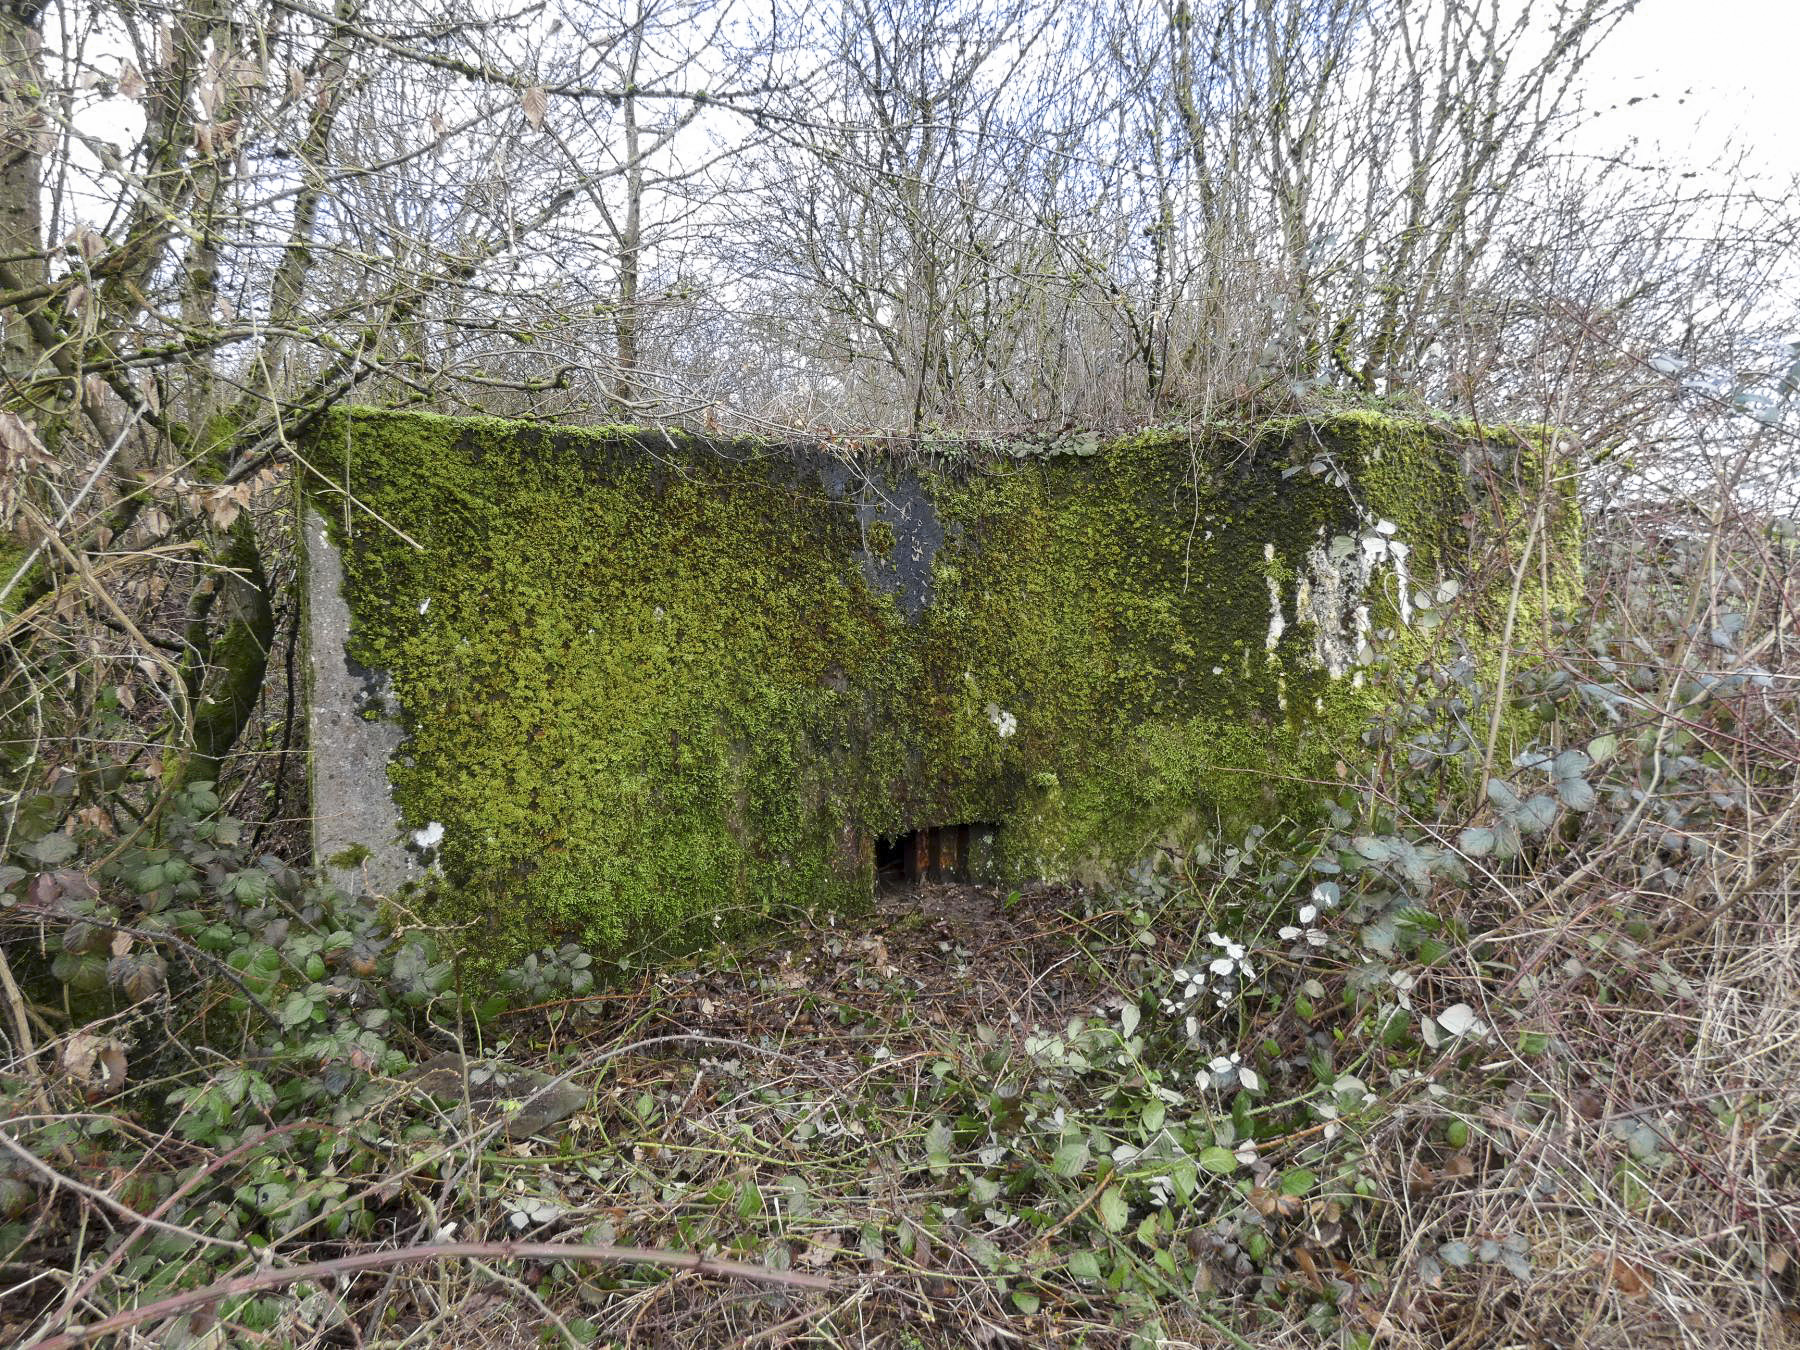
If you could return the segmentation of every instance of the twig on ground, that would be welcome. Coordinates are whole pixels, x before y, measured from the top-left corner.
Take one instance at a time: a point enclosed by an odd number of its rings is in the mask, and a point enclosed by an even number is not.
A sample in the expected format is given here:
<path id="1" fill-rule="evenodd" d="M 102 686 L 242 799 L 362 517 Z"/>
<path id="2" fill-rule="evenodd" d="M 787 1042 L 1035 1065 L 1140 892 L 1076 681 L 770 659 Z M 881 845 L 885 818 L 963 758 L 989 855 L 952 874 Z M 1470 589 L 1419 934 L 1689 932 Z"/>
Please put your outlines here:
<path id="1" fill-rule="evenodd" d="M 674 1251 L 604 1245 L 500 1242 L 496 1243 L 445 1243 L 360 1253 L 323 1262 L 266 1270 L 183 1292 L 35 1342 L 30 1350 L 64 1350 L 131 1327 L 157 1321 L 237 1295 L 285 1287 L 298 1282 L 331 1279 L 403 1264 L 450 1260 L 500 1260 L 523 1259 L 602 1262 L 655 1266 L 792 1288 L 823 1291 L 833 1287 L 827 1278 Z"/>

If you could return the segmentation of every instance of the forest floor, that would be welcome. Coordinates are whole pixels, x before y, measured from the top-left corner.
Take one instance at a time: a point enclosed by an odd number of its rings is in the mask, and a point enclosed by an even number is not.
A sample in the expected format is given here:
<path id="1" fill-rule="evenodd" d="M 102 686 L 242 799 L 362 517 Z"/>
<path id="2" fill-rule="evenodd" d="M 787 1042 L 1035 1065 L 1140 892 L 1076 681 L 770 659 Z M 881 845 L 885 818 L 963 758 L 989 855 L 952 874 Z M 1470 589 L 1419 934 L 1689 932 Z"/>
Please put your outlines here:
<path id="1" fill-rule="evenodd" d="M 830 1279 L 829 1291 L 721 1286 L 697 1274 L 656 1277 L 530 1267 L 531 1303 L 472 1277 L 434 1338 L 447 1345 L 492 1345 L 542 1331 L 553 1312 L 579 1343 L 658 1346 L 1662 1346 L 1778 1345 L 1794 1335 L 1795 1118 L 1793 1085 L 1769 1084 L 1768 1110 L 1723 1120 L 1716 1101 L 1680 1091 L 1663 1035 L 1706 995 L 1669 959 L 1595 928 L 1561 934 L 1533 921 L 1485 935 L 1492 953 L 1519 939 L 1554 971 L 1573 947 L 1588 960 L 1555 981 L 1572 1017 L 1546 1029 L 1541 998 L 1510 1002 L 1497 979 L 1442 977 L 1443 993 L 1473 990 L 1494 1023 L 1474 1056 L 1372 1031 L 1366 1000 L 1342 998 L 1346 969 L 1305 1019 L 1282 1005 L 1239 1013 L 1274 1082 L 1236 1101 L 1167 1068 L 1187 1038 L 1132 1037 L 1122 1019 L 1209 924 L 1179 896 L 1159 909 L 1110 904 L 1071 890 L 936 886 L 885 892 L 871 913 L 703 959 L 622 989 L 520 1009 L 499 1019 L 507 1057 L 592 1087 L 559 1143 L 514 1143 L 485 1159 L 478 1205 L 523 1239 L 565 1237 L 706 1252 Z M 1318 1043 L 1333 1042 L 1373 1093 L 1304 1119 L 1284 1061 L 1318 1073 Z M 1720 965 L 1717 952 L 1691 952 L 1721 976 L 1796 955 L 1789 949 Z"/>

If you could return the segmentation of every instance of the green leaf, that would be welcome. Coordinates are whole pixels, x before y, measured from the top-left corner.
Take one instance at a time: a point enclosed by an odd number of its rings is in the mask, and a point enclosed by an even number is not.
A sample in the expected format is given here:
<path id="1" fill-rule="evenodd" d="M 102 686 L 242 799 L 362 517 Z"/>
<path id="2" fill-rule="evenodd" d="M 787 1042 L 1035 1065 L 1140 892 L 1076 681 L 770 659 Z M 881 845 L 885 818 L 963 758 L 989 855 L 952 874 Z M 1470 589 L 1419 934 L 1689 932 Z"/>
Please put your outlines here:
<path id="1" fill-rule="evenodd" d="M 1316 1175 L 1305 1168 L 1293 1168 L 1283 1174 L 1279 1186 L 1279 1193 L 1284 1196 L 1295 1197 L 1304 1195 L 1316 1185 Z"/>
<path id="2" fill-rule="evenodd" d="M 1021 1313 L 1028 1315 L 1035 1314 L 1041 1306 L 1041 1302 L 1038 1296 L 1030 1291 L 1019 1289 L 1013 1292 L 1011 1297 L 1013 1303 Z"/>
<path id="3" fill-rule="evenodd" d="M 1129 1210 L 1120 1188 L 1116 1185 L 1107 1187 L 1102 1193 L 1096 1207 L 1098 1216 L 1103 1227 L 1109 1232 L 1119 1232 L 1128 1221 Z"/>
<path id="4" fill-rule="evenodd" d="M 1492 852 L 1495 846 L 1496 838 L 1493 830 L 1483 827 L 1473 827 L 1462 830 L 1457 841 L 1461 851 L 1470 857 L 1477 858 L 1483 857 Z"/>
<path id="5" fill-rule="evenodd" d="M 760 1190 L 752 1179 L 746 1178 L 739 1189 L 736 1209 L 740 1218 L 750 1219 L 764 1212 L 764 1205 Z"/>
<path id="6" fill-rule="evenodd" d="M 285 1208 L 290 1202 L 291 1192 L 289 1187 L 280 1183 L 268 1182 L 258 1187 L 255 1193 L 255 1207 L 261 1215 L 270 1216 Z"/>
<path id="7" fill-rule="evenodd" d="M 953 1132 L 946 1122 L 937 1119 L 928 1130 L 925 1137 L 926 1157 L 933 1174 L 942 1176 L 948 1169 L 950 1161 L 950 1152 L 953 1142 Z"/>
<path id="8" fill-rule="evenodd" d="M 76 842 L 66 833 L 58 832 L 45 835 L 35 840 L 24 849 L 25 853 L 40 864 L 54 866 L 66 861 L 76 853 Z"/>
<path id="9" fill-rule="evenodd" d="M 1594 788 L 1585 780 L 1577 777 L 1558 779 L 1556 787 L 1558 796 L 1566 807 L 1576 812 L 1588 812 L 1598 803 L 1598 796 Z"/>
<path id="10" fill-rule="evenodd" d="M 991 1271 L 996 1269 L 1001 1263 L 1002 1255 L 998 1248 L 989 1240 L 979 1234 L 969 1234 L 963 1241 L 963 1248 L 967 1255 L 983 1268 Z"/>
<path id="11" fill-rule="evenodd" d="M 1102 1277 L 1102 1272 L 1098 1257 L 1092 1251 L 1081 1251 L 1071 1254 L 1067 1261 L 1067 1268 L 1071 1276 L 1080 1280 L 1099 1281 Z"/>
<path id="12" fill-rule="evenodd" d="M 1072 1179 L 1080 1175 L 1087 1167 L 1090 1157 L 1088 1144 L 1084 1138 L 1071 1143 L 1065 1144 L 1056 1150 L 1051 1163 L 1051 1169 L 1056 1175 L 1068 1179 Z"/>
<path id="13" fill-rule="evenodd" d="M 1553 762 L 1552 769 L 1554 776 L 1559 779 L 1581 778 L 1594 766 L 1594 760 L 1586 753 L 1579 749 L 1568 749 L 1558 754 Z"/>
<path id="14" fill-rule="evenodd" d="M 1202 1151 L 1197 1160 L 1200 1166 L 1206 1170 L 1221 1175 L 1229 1175 L 1235 1172 L 1239 1165 L 1237 1158 L 1230 1150 L 1214 1145 Z"/>
<path id="15" fill-rule="evenodd" d="M 1546 829 L 1555 821 L 1556 801 L 1546 794 L 1536 794 L 1521 804 L 1514 817 L 1514 822 L 1522 833 L 1529 834 L 1539 833 Z"/>

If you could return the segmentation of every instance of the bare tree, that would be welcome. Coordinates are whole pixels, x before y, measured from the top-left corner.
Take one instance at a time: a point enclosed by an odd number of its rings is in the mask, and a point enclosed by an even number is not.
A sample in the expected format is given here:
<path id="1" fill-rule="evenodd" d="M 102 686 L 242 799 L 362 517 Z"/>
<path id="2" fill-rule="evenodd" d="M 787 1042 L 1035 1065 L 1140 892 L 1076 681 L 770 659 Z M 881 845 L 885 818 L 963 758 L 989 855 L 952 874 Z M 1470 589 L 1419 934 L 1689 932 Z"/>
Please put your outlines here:
<path id="1" fill-rule="evenodd" d="M 262 6 L 195 0 L 168 11 L 68 0 L 4 9 L 4 163 L 0 165 L 0 305 L 5 314 L 8 460 L 38 471 L 13 478 L 22 565 L 5 568 L 13 690 L 42 711 L 34 690 L 76 690 L 61 725 L 81 728 L 92 698 L 143 668 L 168 714 L 158 733 L 182 773 L 212 774 L 248 716 L 272 636 L 273 600 L 245 505 L 320 411 L 353 394 L 415 402 L 529 395 L 573 382 L 593 347 L 547 362 L 528 344 L 534 333 L 570 322 L 565 266 L 579 276 L 616 263 L 618 288 L 604 299 L 621 375 L 613 401 L 635 394 L 646 194 L 670 180 L 657 159 L 704 110 L 756 110 L 757 76 L 714 67 L 700 79 L 695 52 L 654 47 L 669 31 L 660 12 L 641 4 L 621 21 L 582 9 L 579 23 L 545 33 L 534 12 L 274 0 Z M 97 550 L 137 549 L 132 566 L 96 572 Z M 591 246 L 595 215 L 618 223 L 609 248 Z M 62 598 L 48 614 L 32 602 L 52 592 Z"/>

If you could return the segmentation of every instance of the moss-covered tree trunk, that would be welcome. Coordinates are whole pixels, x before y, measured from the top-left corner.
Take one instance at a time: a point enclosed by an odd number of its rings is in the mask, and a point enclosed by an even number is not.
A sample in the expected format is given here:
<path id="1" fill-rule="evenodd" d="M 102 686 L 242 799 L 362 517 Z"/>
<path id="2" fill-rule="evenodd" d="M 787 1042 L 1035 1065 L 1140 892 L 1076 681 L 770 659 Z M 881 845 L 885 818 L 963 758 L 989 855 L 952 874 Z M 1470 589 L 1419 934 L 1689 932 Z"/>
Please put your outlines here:
<path id="1" fill-rule="evenodd" d="M 187 638 L 190 653 L 184 666 L 193 714 L 191 747 L 181 771 L 183 780 L 216 780 L 223 759 L 236 744 L 256 707 L 274 638 L 275 620 L 265 571 L 250 517 L 240 515 L 210 558 L 216 570 L 197 590 L 190 604 Z"/>
<path id="2" fill-rule="evenodd" d="M 45 119 L 41 108 L 43 81 L 40 26 L 45 5 L 36 0 L 11 0 L 0 6 L 0 262 L 6 263 L 11 286 L 23 292 L 42 284 L 46 275 L 41 218 L 42 133 Z M 8 383 L 31 370 L 37 356 L 21 303 L 0 303 L 0 324 L 4 324 L 4 346 L 0 353 L 0 376 Z"/>

